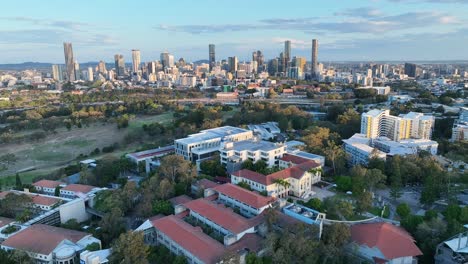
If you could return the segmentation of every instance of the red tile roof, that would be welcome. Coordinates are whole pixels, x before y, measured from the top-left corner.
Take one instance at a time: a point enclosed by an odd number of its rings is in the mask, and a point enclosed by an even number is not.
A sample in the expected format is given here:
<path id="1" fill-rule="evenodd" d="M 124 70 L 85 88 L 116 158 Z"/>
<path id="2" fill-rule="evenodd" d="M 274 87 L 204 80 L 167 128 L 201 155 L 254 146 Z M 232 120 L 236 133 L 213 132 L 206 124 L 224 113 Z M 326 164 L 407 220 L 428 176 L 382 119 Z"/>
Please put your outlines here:
<path id="1" fill-rule="evenodd" d="M 193 200 L 192 198 L 186 195 L 181 195 L 170 199 L 169 200 L 172 206 L 174 206 L 174 207 L 181 204 L 184 204 Z"/>
<path id="2" fill-rule="evenodd" d="M 225 249 L 223 245 L 217 241 L 205 234 L 203 232 L 200 227 L 194 227 L 172 214 L 171 216 L 164 217 L 153 221 L 153 224 L 156 229 L 163 233 L 176 243 L 195 256 L 202 261 L 208 264 L 215 263 L 224 255 Z"/>
<path id="3" fill-rule="evenodd" d="M 255 172 L 247 169 L 241 169 L 243 170 L 236 171 L 231 174 L 238 177 L 240 177 L 245 178 L 259 183 L 263 185 L 267 185 L 267 180 L 266 176 L 260 173 Z"/>
<path id="4" fill-rule="evenodd" d="M 80 192 L 85 194 L 91 191 L 95 188 L 98 188 L 93 186 L 88 185 L 78 184 L 70 184 L 60 190 L 70 191 L 75 192 L 75 193 Z"/>
<path id="5" fill-rule="evenodd" d="M 286 162 L 290 162 L 294 164 L 295 165 L 307 162 L 310 160 L 299 156 L 288 154 L 284 154 L 282 158 L 279 159 Z"/>
<path id="6" fill-rule="evenodd" d="M 183 205 L 190 210 L 195 212 L 201 215 L 220 226 L 228 230 L 234 234 L 238 234 L 248 229 L 252 226 L 247 219 L 240 216 L 232 211 L 232 210 L 204 199 L 199 199 L 192 201 Z"/>
<path id="7" fill-rule="evenodd" d="M 82 232 L 40 224 L 35 224 L 17 233 L 5 240 L 1 245 L 4 246 L 29 252 L 48 255 L 64 240 L 68 240 L 74 243 L 91 234 Z"/>
<path id="8" fill-rule="evenodd" d="M 30 195 L 33 203 L 39 205 L 52 206 L 60 202 L 61 200 L 57 198 L 43 196 L 37 195 Z"/>
<path id="9" fill-rule="evenodd" d="M 258 209 L 268 205 L 274 201 L 274 199 L 270 197 L 266 197 L 261 195 L 232 184 L 228 183 L 226 184 L 220 185 L 212 189 L 218 192 L 235 199 L 246 204 Z"/>
<path id="10" fill-rule="evenodd" d="M 371 248 L 375 247 L 379 249 L 387 260 L 403 257 L 412 256 L 412 257 L 422 255 L 422 253 L 419 248 L 415 245 L 414 240 L 406 231 L 398 227 L 388 223 L 371 223 L 369 224 L 363 224 L 353 225 L 351 228 L 351 237 L 353 241 L 360 245 L 365 245 Z"/>
<path id="11" fill-rule="evenodd" d="M 44 188 L 57 188 L 55 187 L 59 186 L 64 183 L 58 181 L 46 180 L 41 180 L 37 182 L 36 182 L 31 185 Z"/>
<path id="12" fill-rule="evenodd" d="M 14 222 L 14 220 L 9 218 L 1 217 L 0 218 L 0 228 L 5 226 L 9 224 Z"/>
<path id="13" fill-rule="evenodd" d="M 206 189 L 209 188 L 213 188 L 219 185 L 215 182 L 211 181 L 207 179 L 202 179 L 198 181 L 197 181 L 196 185 L 200 188 Z"/>
<path id="14" fill-rule="evenodd" d="M 238 171 L 232 173 L 232 175 L 239 177 L 245 178 L 250 180 L 267 186 L 272 184 L 278 179 L 284 179 L 291 178 L 299 179 L 303 176 L 305 172 L 313 168 L 319 167 L 320 165 L 314 161 L 308 159 L 308 161 L 285 169 L 265 176 L 265 175 L 245 169 Z"/>

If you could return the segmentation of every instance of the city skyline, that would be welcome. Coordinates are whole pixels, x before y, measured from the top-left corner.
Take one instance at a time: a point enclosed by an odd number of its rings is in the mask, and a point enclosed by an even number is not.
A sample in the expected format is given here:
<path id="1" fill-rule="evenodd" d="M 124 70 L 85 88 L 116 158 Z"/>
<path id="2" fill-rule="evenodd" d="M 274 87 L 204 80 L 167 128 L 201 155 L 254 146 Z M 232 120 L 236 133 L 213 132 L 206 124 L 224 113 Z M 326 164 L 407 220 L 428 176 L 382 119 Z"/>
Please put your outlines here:
<path id="1" fill-rule="evenodd" d="M 24 1 L 31 9 L 20 9 L 13 3 L 5 3 L 5 10 L 9 10 L 8 15 L 1 15 L 0 32 L 3 36 L 0 47 L 8 52 L 0 54 L 0 63 L 16 63 L 31 61 L 57 63 L 62 61 L 62 54 L 58 50 L 64 41 L 74 43 L 74 56 L 79 62 L 98 61 L 112 61 L 114 54 L 123 54 L 125 58 L 130 58 L 132 48 L 141 50 L 142 62 L 157 59 L 160 53 L 166 50 L 178 58 L 182 57 L 189 61 L 208 60 L 206 46 L 210 43 L 216 45 L 216 60 L 236 55 L 241 61 L 250 59 L 253 51 L 261 50 L 267 59 L 275 58 L 283 49 L 285 40 L 291 40 L 291 57 L 296 56 L 310 57 L 310 39 L 320 39 L 321 61 L 332 61 L 353 60 L 357 61 L 382 60 L 443 60 L 468 59 L 468 54 L 464 45 L 468 40 L 468 28 L 465 16 L 468 6 L 466 1 L 456 0 L 401 0 L 345 1 L 331 0 L 326 4 L 310 1 L 298 1 L 283 8 L 276 7 L 267 1 L 256 1 L 252 3 L 240 0 L 236 6 L 228 7 L 211 0 L 195 4 L 184 0 L 177 3 L 147 3 L 141 2 L 110 5 L 105 0 L 93 4 L 94 9 L 107 12 L 88 12 L 89 5 L 84 4 L 76 7 L 75 13 L 64 12 L 70 7 L 65 2 L 51 1 L 54 6 L 54 15 L 50 14 L 49 5 L 41 5 L 33 1 Z M 203 16 L 209 9 L 211 16 Z M 248 3 L 250 8 L 239 8 Z M 173 19 L 173 14 L 178 14 L 177 19 Z M 155 9 L 159 15 L 154 16 Z"/>

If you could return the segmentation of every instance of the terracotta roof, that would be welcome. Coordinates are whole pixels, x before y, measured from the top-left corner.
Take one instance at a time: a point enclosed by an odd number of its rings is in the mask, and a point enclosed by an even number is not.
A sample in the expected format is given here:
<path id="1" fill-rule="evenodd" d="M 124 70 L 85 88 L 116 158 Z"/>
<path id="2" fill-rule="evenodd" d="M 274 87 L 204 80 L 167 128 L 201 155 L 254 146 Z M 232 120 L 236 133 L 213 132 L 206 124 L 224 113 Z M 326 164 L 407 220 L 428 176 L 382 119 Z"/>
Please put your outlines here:
<path id="1" fill-rule="evenodd" d="M 236 171 L 231 174 L 238 177 L 240 177 L 245 178 L 262 184 L 263 185 L 267 185 L 267 180 L 266 176 L 260 173 L 255 172 L 247 169 L 241 169 L 243 170 Z"/>
<path id="2" fill-rule="evenodd" d="M 61 190 L 77 192 L 80 192 L 85 194 L 91 191 L 95 188 L 98 188 L 93 186 L 88 185 L 78 184 L 71 184 L 61 189 Z"/>
<path id="3" fill-rule="evenodd" d="M 181 195 L 170 199 L 169 200 L 172 206 L 174 207 L 181 204 L 184 204 L 193 200 L 192 198 L 186 195 Z"/>
<path id="4" fill-rule="evenodd" d="M 0 218 L 0 228 L 5 226 L 9 224 L 14 222 L 14 220 L 9 218 L 1 217 Z"/>
<path id="5" fill-rule="evenodd" d="M 397 258 L 411 256 L 416 256 L 423 255 L 419 248 L 415 245 L 414 240 L 406 231 L 398 227 L 388 223 L 371 223 L 369 224 L 363 224 L 353 225 L 351 228 L 351 237 L 353 241 L 360 245 L 365 245 L 371 248 L 375 247 L 379 249 L 387 260 L 391 260 Z"/>
<path id="6" fill-rule="evenodd" d="M 45 255 L 49 255 L 63 240 L 68 240 L 74 243 L 91 234 L 82 232 L 40 224 L 35 224 L 11 236 L 2 243 L 2 246 L 23 250 L 28 252 L 37 253 Z"/>
<path id="7" fill-rule="evenodd" d="M 209 188 L 213 188 L 219 185 L 215 182 L 211 181 L 207 179 L 202 179 L 198 181 L 197 180 L 196 185 L 200 188 L 206 189 Z"/>
<path id="8" fill-rule="evenodd" d="M 290 162 L 294 164 L 295 165 L 307 162 L 310 160 L 305 158 L 294 155 L 288 154 L 284 154 L 282 158 L 279 159 L 286 162 Z"/>
<path id="9" fill-rule="evenodd" d="M 43 196 L 37 195 L 30 195 L 32 198 L 32 202 L 35 204 L 40 205 L 51 206 L 55 204 L 56 204 L 61 201 L 60 199 L 56 198 Z"/>
<path id="10" fill-rule="evenodd" d="M 262 237 L 261 237 L 257 234 L 252 233 L 248 233 L 243 236 L 240 240 L 233 244 L 227 247 L 229 253 L 230 252 L 238 252 L 245 249 L 249 249 L 249 252 L 257 252 L 257 253 L 262 249 L 263 241 Z"/>
<path id="11" fill-rule="evenodd" d="M 44 188 L 57 188 L 55 187 L 59 186 L 64 183 L 58 181 L 46 180 L 41 180 L 37 182 L 36 182 L 31 185 Z"/>
<path id="12" fill-rule="evenodd" d="M 223 245 L 217 241 L 205 234 L 203 232 L 200 227 L 194 227 L 172 214 L 171 216 L 164 217 L 153 221 L 153 224 L 156 229 L 163 233 L 176 243 L 202 261 L 209 264 L 215 263 L 223 256 L 225 249 Z"/>
<path id="13" fill-rule="evenodd" d="M 230 209 L 207 200 L 203 199 L 198 199 L 187 203 L 183 205 L 190 210 L 195 212 L 199 214 L 222 227 L 228 230 L 234 234 L 238 234 L 252 227 L 246 218 L 244 218 L 235 213 Z"/>
<path id="14" fill-rule="evenodd" d="M 317 162 L 310 160 L 305 162 L 285 169 L 265 176 L 265 175 L 245 169 L 238 171 L 232 173 L 232 175 L 239 177 L 245 178 L 250 180 L 267 186 L 273 184 L 274 184 L 275 180 L 280 179 L 285 179 L 290 178 L 301 179 L 304 173 L 310 169 L 320 167 L 320 166 Z"/>
<path id="15" fill-rule="evenodd" d="M 4 192 L 0 192 L 0 199 L 3 199 L 9 194 L 14 192 L 8 191 L 2 191 Z"/>
<path id="16" fill-rule="evenodd" d="M 242 202 L 255 208 L 261 208 L 271 203 L 274 199 L 270 197 L 266 197 L 261 195 L 232 184 L 226 183 L 227 184 L 220 185 L 212 189 L 218 192 Z"/>

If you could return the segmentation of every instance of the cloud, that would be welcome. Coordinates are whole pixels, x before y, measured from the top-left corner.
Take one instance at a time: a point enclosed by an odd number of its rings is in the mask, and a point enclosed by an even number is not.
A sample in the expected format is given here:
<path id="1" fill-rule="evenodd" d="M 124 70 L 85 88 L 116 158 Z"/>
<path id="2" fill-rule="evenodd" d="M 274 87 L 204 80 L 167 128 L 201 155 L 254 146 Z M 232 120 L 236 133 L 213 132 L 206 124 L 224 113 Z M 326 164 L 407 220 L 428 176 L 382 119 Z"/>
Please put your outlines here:
<path id="1" fill-rule="evenodd" d="M 332 19 L 310 18 L 279 18 L 265 19 L 252 24 L 227 24 L 205 25 L 160 25 L 155 29 L 166 31 L 182 32 L 192 34 L 206 34 L 255 30 L 270 30 L 301 31 L 309 34 L 310 33 L 330 32 L 335 33 L 364 33 L 379 34 L 394 31 L 401 31 L 414 28 L 426 28 L 433 25 L 460 23 L 458 18 L 445 13 L 437 12 L 409 12 L 390 16 L 376 15 L 381 11 L 365 8 L 346 10 L 340 14 L 345 17 Z M 365 11 L 372 16 L 364 15 Z"/>
<path id="2" fill-rule="evenodd" d="M 28 17 L 17 16 L 13 17 L 0 17 L 0 20 L 14 21 L 19 22 L 23 22 L 35 25 L 50 27 L 59 28 L 69 30 L 80 30 L 84 27 L 88 27 L 92 26 L 91 24 L 80 22 L 73 21 L 55 20 L 43 19 Z"/>
<path id="3" fill-rule="evenodd" d="M 383 15 L 383 13 L 381 10 L 373 8 L 367 7 L 363 7 L 359 8 L 355 8 L 344 10 L 345 11 L 335 13 L 336 16 L 342 16 L 361 17 L 377 17 Z"/>
<path id="4" fill-rule="evenodd" d="M 468 4 L 468 1 L 464 0 L 388 0 L 391 2 L 411 3 L 415 3 L 419 2 L 424 3 L 435 3 L 446 4 L 451 3 L 464 4 Z"/>
<path id="5" fill-rule="evenodd" d="M 10 31 L 6 30 L 0 30 L 0 44 L 10 44 L 14 45 L 19 44 L 29 44 L 40 45 L 45 44 L 52 45 L 56 45 L 66 40 L 84 46 L 114 45 L 118 43 L 112 36 L 104 34 L 88 33 L 74 33 L 61 29 L 27 29 L 25 30 L 14 30 Z"/>

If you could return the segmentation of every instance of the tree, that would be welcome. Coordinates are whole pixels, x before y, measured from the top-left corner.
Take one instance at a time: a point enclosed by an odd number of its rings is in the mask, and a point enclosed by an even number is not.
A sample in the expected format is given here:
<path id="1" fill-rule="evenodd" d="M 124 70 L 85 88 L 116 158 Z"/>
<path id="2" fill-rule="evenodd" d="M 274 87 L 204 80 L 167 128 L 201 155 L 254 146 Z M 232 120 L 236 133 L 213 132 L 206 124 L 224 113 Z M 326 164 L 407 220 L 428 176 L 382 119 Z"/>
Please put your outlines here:
<path id="1" fill-rule="evenodd" d="M 118 208 L 112 208 L 111 212 L 104 215 L 99 224 L 101 228 L 102 232 L 103 243 L 110 244 L 111 241 L 118 237 L 121 233 L 125 231 L 125 226 L 124 221 L 122 217 L 123 215 L 122 211 Z"/>
<path id="2" fill-rule="evenodd" d="M 144 242 L 144 236 L 142 232 L 128 231 L 128 232 L 121 234 L 115 242 L 112 247 L 112 254 L 110 258 L 110 263 L 121 264 L 132 264 L 136 263 L 143 264 L 148 264 L 149 248 Z"/>
<path id="3" fill-rule="evenodd" d="M 14 263 L 21 264 L 32 264 L 36 262 L 24 251 L 22 250 L 14 250 L 12 254 L 10 255 L 10 259 L 13 260 Z"/>
<path id="4" fill-rule="evenodd" d="M 367 186 L 372 193 L 377 184 L 384 184 L 385 181 L 387 177 L 385 174 L 383 174 L 381 170 L 377 169 L 367 169 L 366 173 L 365 174 L 365 181 Z"/>
<path id="5" fill-rule="evenodd" d="M 185 161 L 183 157 L 176 155 L 168 155 L 161 159 L 161 164 L 159 168 L 159 171 L 161 175 L 169 179 L 174 183 L 181 181 L 185 181 L 190 182 L 194 176 L 196 172 L 196 170 L 190 162 L 191 161 Z"/>
<path id="6" fill-rule="evenodd" d="M 54 191 L 54 196 L 59 197 L 60 195 L 60 191 L 61 187 L 59 186 L 57 186 Z"/>
<path id="7" fill-rule="evenodd" d="M 163 200 L 164 200 L 174 195 L 174 184 L 172 183 L 167 179 L 162 179 L 157 190 L 156 196 Z"/>
<path id="8" fill-rule="evenodd" d="M 21 190 L 23 186 L 19 173 L 16 173 L 15 178 L 15 183 L 16 189 Z"/>
<path id="9" fill-rule="evenodd" d="M 343 148 L 337 145 L 331 141 L 327 141 L 327 146 L 324 152 L 327 158 L 332 164 L 333 169 L 334 173 L 337 173 L 337 162 L 339 158 L 344 158 L 345 154 Z"/>
<path id="10" fill-rule="evenodd" d="M 173 213 L 174 211 L 170 202 L 166 200 L 158 200 L 153 203 L 153 213 L 156 214 L 160 214 L 169 215 Z"/>
<path id="11" fill-rule="evenodd" d="M 409 216 L 411 212 L 411 210 L 407 203 L 403 203 L 398 205 L 396 211 L 398 215 L 399 215 L 401 219 L 403 219 Z"/>
<path id="12" fill-rule="evenodd" d="M 372 194 L 366 190 L 359 195 L 357 197 L 357 202 L 356 200 L 357 205 L 356 208 L 357 212 L 362 213 L 368 211 L 372 206 Z"/>

